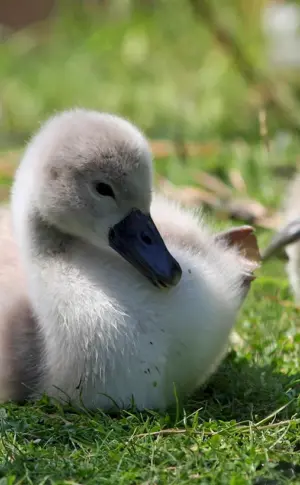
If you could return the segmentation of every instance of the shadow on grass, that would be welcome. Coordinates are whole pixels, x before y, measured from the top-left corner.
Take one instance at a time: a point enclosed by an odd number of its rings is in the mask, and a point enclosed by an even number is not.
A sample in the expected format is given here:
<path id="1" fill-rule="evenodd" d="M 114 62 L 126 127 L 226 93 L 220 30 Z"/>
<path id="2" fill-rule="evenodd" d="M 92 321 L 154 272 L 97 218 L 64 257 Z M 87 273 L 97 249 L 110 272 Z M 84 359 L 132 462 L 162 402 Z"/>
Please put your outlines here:
<path id="1" fill-rule="evenodd" d="M 186 408 L 191 412 L 202 407 L 204 419 L 245 421 L 244 420 L 255 422 L 259 421 L 283 406 L 288 406 L 279 413 L 280 419 L 287 419 L 298 411 L 295 396 L 299 395 L 300 389 L 300 373 L 289 375 L 276 371 L 271 365 L 257 366 L 247 359 L 237 355 L 233 350 L 227 357 L 203 389 L 199 390 L 187 403 Z"/>
<path id="2" fill-rule="evenodd" d="M 126 456 L 125 472 L 129 474 L 133 455 L 143 471 L 151 453 L 151 443 L 155 442 L 156 437 L 149 441 L 146 435 L 156 430 L 170 428 L 175 425 L 184 428 L 180 413 L 172 411 L 161 415 L 153 412 L 145 413 L 122 412 L 118 417 L 109 416 L 99 411 L 95 413 L 85 412 L 78 413 L 72 408 L 51 405 L 47 399 L 42 399 L 39 403 L 20 406 L 10 405 L 3 407 L 0 412 L 2 450 L 5 450 L 5 456 L 0 457 L 0 477 L 17 477 L 18 481 L 28 475 L 33 482 L 25 481 L 21 483 L 42 483 L 46 485 L 53 483 L 53 477 L 57 477 L 59 485 L 65 479 L 76 478 L 81 483 L 97 483 L 98 469 L 101 463 L 101 474 L 116 469 L 116 464 Z M 287 375 L 277 372 L 270 366 L 258 367 L 245 358 L 242 358 L 232 351 L 206 386 L 189 399 L 184 408 L 187 416 L 199 410 L 196 428 L 204 422 L 216 432 L 224 430 L 228 424 L 250 421 L 257 423 L 278 409 L 282 408 L 274 419 L 278 421 L 289 419 L 298 412 L 295 396 L 299 394 L 300 374 Z M 299 466 L 291 461 L 278 459 L 273 464 L 276 469 L 276 481 L 268 477 L 268 464 L 263 458 L 253 465 L 257 470 L 256 481 L 248 483 L 259 485 L 280 485 L 277 476 L 292 479 L 299 476 L 300 471 Z M 132 451 L 129 445 L 132 436 L 140 433 L 145 433 L 145 439 L 140 443 L 132 444 Z M 242 437 L 237 435 L 233 439 L 238 447 Z M 187 427 L 193 427 L 193 415 L 187 421 Z M 171 441 L 165 441 L 166 457 Z M 293 447 L 296 454 L 300 442 Z M 44 481 L 45 476 L 51 476 L 51 480 Z M 15 481 L 5 482 L 14 485 Z M 135 481 L 129 482 L 125 483 L 141 483 Z"/>

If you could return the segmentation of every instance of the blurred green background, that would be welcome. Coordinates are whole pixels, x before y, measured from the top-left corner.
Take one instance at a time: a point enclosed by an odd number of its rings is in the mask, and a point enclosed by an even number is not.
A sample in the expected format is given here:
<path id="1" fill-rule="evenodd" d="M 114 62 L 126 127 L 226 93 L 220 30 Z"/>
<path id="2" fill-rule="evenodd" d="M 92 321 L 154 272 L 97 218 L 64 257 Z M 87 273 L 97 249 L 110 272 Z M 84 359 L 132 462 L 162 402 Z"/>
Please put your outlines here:
<path id="1" fill-rule="evenodd" d="M 137 124 L 152 139 L 169 140 L 175 147 L 172 159 L 165 160 L 164 149 L 158 148 L 154 152 L 157 159 L 164 158 L 164 162 L 157 165 L 160 173 L 176 183 L 195 184 L 194 169 L 200 167 L 213 173 L 228 183 L 228 168 L 238 169 L 245 180 L 250 195 L 271 206 L 278 205 L 283 184 L 281 179 L 270 185 L 270 167 L 289 164 L 292 168 L 296 167 L 300 124 L 299 93 L 299 67 L 297 63 L 297 42 L 284 48 L 277 61 L 276 46 L 283 46 L 280 34 L 282 26 L 274 34 L 275 16 L 271 34 L 266 27 L 266 11 L 270 22 L 271 9 L 288 3 L 260 0 L 227 0 L 221 3 L 217 0 L 99 0 L 53 1 L 53 8 L 43 21 L 30 21 L 29 11 L 35 12 L 44 3 L 50 5 L 52 0 L 2 0 L 0 7 L 0 21 L 2 16 L 0 55 L 0 150 L 5 151 L 21 147 L 40 122 L 55 111 L 74 106 L 83 106 L 124 115 Z M 184 146 L 192 141 L 210 144 L 208 148 L 184 163 Z M 290 53 L 296 51 L 296 62 L 286 62 L 285 55 Z"/>
<path id="2" fill-rule="evenodd" d="M 296 129 L 298 115 L 288 112 L 291 106 L 296 107 L 295 95 L 297 80 L 293 69 L 277 69 L 269 61 L 266 39 L 262 27 L 266 0 L 227 0 L 221 3 L 216 0 L 155 0 L 135 1 L 131 0 L 56 2 L 54 10 L 45 22 L 34 23 L 25 28 L 3 33 L 0 51 L 1 109 L 1 145 L 6 146 L 23 141 L 37 126 L 39 122 L 54 111 L 75 105 L 79 105 L 119 113 L 135 121 L 151 138 L 180 137 L 197 140 L 242 138 L 255 141 L 259 134 L 258 114 L 261 108 L 268 108 L 268 126 L 272 134 L 278 129 Z M 15 4 L 27 3 L 14 0 Z"/>

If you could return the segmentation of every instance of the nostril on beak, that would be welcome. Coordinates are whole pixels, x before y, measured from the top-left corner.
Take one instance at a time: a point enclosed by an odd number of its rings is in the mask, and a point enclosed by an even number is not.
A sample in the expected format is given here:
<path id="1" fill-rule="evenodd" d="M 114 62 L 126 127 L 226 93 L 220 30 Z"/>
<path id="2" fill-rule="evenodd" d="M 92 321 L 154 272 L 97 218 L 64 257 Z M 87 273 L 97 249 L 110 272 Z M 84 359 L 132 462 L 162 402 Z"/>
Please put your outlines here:
<path id="1" fill-rule="evenodd" d="M 143 242 L 147 245 L 151 245 L 152 243 L 152 241 L 150 237 L 144 232 L 141 233 L 141 238 Z"/>

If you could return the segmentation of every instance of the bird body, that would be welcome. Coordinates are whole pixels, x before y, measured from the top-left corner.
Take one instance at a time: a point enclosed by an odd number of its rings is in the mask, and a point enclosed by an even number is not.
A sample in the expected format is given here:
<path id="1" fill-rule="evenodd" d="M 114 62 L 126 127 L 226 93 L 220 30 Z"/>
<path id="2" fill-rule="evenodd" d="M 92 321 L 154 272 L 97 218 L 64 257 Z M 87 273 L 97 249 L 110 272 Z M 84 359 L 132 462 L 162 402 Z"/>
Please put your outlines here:
<path id="1" fill-rule="evenodd" d="M 135 406 L 139 409 L 163 409 L 175 402 L 176 396 L 189 394 L 198 388 L 216 368 L 226 351 L 228 339 L 238 311 L 248 291 L 252 273 L 257 266 L 242 256 L 235 245 L 229 244 L 226 232 L 219 237 L 210 233 L 200 218 L 158 195 L 152 196 L 152 160 L 146 141 L 137 129 L 121 118 L 85 110 L 72 110 L 55 116 L 45 124 L 29 144 L 16 175 L 12 191 L 11 212 L 4 209 L 0 220 L 1 230 L 0 251 L 1 257 L 0 359 L 0 400 L 38 398 L 43 392 L 56 399 L 83 405 L 91 409 L 101 408 L 105 410 Z"/>

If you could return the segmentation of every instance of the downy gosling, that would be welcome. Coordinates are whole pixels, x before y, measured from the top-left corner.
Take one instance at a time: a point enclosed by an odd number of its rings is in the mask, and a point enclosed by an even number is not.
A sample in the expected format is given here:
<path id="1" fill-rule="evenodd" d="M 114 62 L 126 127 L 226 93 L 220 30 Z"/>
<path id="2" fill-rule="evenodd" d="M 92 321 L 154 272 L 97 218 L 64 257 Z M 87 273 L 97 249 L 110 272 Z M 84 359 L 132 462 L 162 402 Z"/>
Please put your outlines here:
<path id="1" fill-rule="evenodd" d="M 257 263 L 243 255 L 242 247 L 249 244 L 257 247 L 252 228 L 247 226 L 215 234 L 211 233 L 201 218 L 153 192 L 153 170 L 150 149 L 142 133 L 128 121 L 113 115 L 79 109 L 74 109 L 56 115 L 46 122 L 30 142 L 17 170 L 12 189 L 10 210 L 3 208 L 0 217 L 0 401 L 37 399 L 44 393 L 53 398 L 92 409 L 101 408 L 106 411 L 129 408 L 164 410 L 175 402 L 175 397 L 188 395 L 197 389 L 215 370 L 226 352 L 229 337 L 239 309 L 249 289 Z"/>

